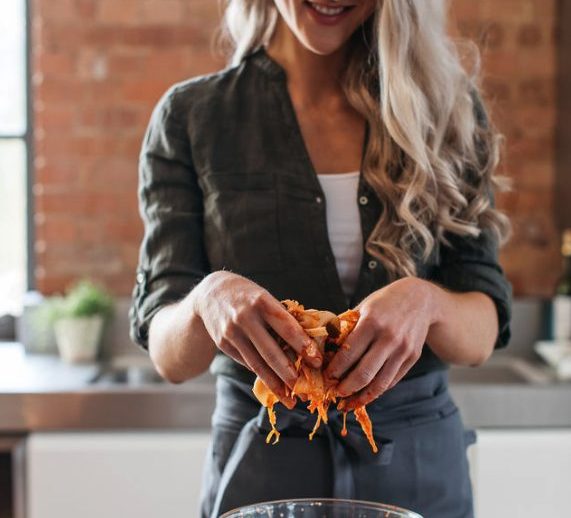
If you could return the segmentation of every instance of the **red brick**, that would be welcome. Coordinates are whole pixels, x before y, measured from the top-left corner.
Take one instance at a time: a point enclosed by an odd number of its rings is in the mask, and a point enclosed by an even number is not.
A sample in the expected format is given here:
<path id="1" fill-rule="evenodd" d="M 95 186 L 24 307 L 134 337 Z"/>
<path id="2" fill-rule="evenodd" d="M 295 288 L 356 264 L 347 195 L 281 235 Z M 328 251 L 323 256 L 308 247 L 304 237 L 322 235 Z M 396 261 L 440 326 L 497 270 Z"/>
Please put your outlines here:
<path id="1" fill-rule="evenodd" d="M 140 20 L 141 4 L 141 0 L 99 0 L 97 19 L 102 23 L 125 25 L 135 24 Z"/>
<path id="2" fill-rule="evenodd" d="M 541 27 L 536 24 L 530 23 L 521 26 L 518 33 L 518 41 L 519 45 L 527 47 L 530 46 L 532 47 L 537 46 L 542 43 L 542 34 Z"/>
<path id="3" fill-rule="evenodd" d="M 120 50 L 112 48 L 110 49 L 108 65 L 111 77 L 127 77 L 144 76 L 147 72 L 146 63 L 150 52 L 146 50 L 135 49 L 135 52 L 129 47 L 126 48 L 131 52 L 127 52 L 125 48 L 120 48 Z"/>
<path id="4" fill-rule="evenodd" d="M 521 81 L 519 85 L 519 97 L 522 103 L 527 105 L 548 106 L 552 106 L 555 102 L 555 85 L 553 81 L 540 77 L 531 77 Z"/>
<path id="5" fill-rule="evenodd" d="M 43 237 L 46 243 L 65 243 L 74 242 L 78 237 L 78 229 L 75 217 L 72 214 L 71 216 L 59 217 L 60 218 L 51 217 L 47 219 L 43 227 Z"/>
<path id="6" fill-rule="evenodd" d="M 92 19 L 96 16 L 99 0 L 75 0 L 75 9 L 76 13 L 80 16 L 83 22 Z"/>
<path id="7" fill-rule="evenodd" d="M 162 0 L 160 3 L 155 0 L 138 0 L 141 5 L 140 17 L 142 22 L 145 23 L 174 25 L 183 24 L 185 23 L 185 0 Z"/>

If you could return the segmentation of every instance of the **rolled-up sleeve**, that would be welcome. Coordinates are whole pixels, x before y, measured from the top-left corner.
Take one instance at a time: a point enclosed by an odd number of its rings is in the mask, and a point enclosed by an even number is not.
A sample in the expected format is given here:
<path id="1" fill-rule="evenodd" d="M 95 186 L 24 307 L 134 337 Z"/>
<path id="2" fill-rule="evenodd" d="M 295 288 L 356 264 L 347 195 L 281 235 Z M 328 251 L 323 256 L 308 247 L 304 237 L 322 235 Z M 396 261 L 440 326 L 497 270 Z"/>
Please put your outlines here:
<path id="1" fill-rule="evenodd" d="M 460 292 L 478 291 L 486 294 L 491 297 L 497 309 L 499 329 L 494 348 L 498 349 L 507 346 L 511 337 L 510 320 L 511 322 L 512 287 L 498 261 L 498 245 L 497 240 L 490 229 L 483 229 L 478 238 L 469 236 L 447 235 L 452 247 L 441 245 L 440 262 L 433 278 L 438 284 L 453 291 Z"/>
<path id="2" fill-rule="evenodd" d="M 176 104 L 176 85 L 167 90 L 153 110 L 144 138 L 139 158 L 139 184 L 138 193 L 140 214 L 144 225 L 144 236 L 141 244 L 129 316 L 131 339 L 144 349 L 148 349 L 148 331 L 152 317 L 164 306 L 182 299 L 209 271 L 203 236 L 203 198 L 193 165 L 190 141 L 185 127 L 183 111 Z"/>

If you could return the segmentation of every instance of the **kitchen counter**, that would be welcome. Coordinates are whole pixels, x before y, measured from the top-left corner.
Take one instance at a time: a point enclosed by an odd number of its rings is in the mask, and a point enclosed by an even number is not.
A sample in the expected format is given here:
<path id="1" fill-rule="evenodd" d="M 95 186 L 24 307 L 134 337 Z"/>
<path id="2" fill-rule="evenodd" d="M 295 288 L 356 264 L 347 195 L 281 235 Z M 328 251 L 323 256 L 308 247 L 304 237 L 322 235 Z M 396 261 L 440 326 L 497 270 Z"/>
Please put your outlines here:
<path id="1" fill-rule="evenodd" d="M 50 430 L 189 429 L 197 430 L 210 428 L 210 419 L 214 405 L 214 378 L 208 374 L 177 386 L 153 381 L 125 382 L 95 382 L 101 372 L 101 365 L 69 366 L 52 356 L 25 356 L 20 344 L 0 344 L 0 433 L 21 433 Z M 455 368 L 451 370 L 451 391 L 462 413 L 466 425 L 475 428 L 490 428 L 532 427 L 536 428 L 571 427 L 571 383 L 557 382 L 547 376 L 540 365 L 528 367 L 516 358 L 502 356 L 477 369 Z M 526 368 L 535 370 L 527 374 L 523 372 Z"/>

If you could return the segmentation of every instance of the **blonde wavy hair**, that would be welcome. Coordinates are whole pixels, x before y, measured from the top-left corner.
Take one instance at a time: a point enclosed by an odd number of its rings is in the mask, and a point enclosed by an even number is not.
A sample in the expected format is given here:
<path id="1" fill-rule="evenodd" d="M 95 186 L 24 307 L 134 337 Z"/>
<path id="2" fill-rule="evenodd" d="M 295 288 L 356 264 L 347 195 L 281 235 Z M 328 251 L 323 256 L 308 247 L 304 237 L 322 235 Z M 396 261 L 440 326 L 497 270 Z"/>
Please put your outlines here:
<path id="1" fill-rule="evenodd" d="M 486 228 L 502 246 L 511 236 L 511 225 L 506 215 L 496 209 L 493 196 L 495 190 L 509 190 L 509 179 L 497 174 L 502 137 L 488 119 L 478 96 L 479 55 L 476 48 L 470 74 L 463 65 L 460 48 L 447 33 L 447 2 L 443 0 L 378 0 L 375 14 L 351 37 L 348 63 L 343 79 L 343 87 L 349 103 L 368 121 L 369 137 L 362 165 L 364 178 L 372 186 L 383 205 L 383 211 L 366 244 L 366 251 L 381 261 L 391 279 L 417 275 L 415 258 L 426 261 L 439 241 L 451 246 L 450 234 L 478 237 Z M 239 64 L 247 54 L 268 43 L 273 33 L 278 14 L 272 0 L 229 0 L 224 16 L 225 30 L 232 44 L 231 64 Z"/>

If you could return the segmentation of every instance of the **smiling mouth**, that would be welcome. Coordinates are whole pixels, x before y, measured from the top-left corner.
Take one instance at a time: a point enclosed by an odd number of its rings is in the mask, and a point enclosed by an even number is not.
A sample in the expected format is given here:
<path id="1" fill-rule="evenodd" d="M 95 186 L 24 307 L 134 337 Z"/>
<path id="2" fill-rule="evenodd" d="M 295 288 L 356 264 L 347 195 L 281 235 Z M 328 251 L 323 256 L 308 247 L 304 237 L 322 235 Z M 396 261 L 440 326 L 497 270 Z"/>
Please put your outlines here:
<path id="1" fill-rule="evenodd" d="M 338 16 L 352 9 L 354 6 L 327 5 L 320 3 L 315 2 L 308 0 L 306 0 L 304 3 L 312 9 L 318 13 L 323 16 L 329 16 L 333 17 Z"/>

